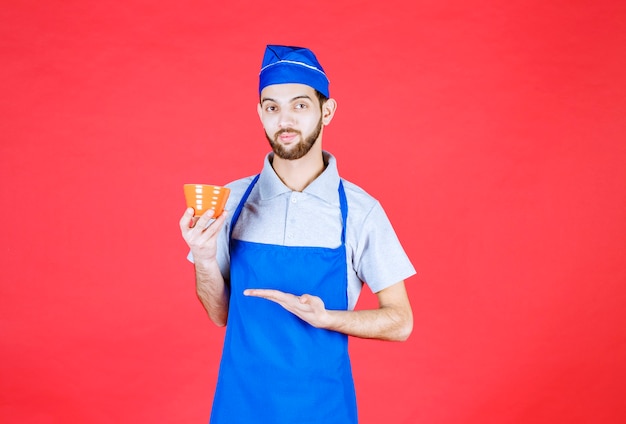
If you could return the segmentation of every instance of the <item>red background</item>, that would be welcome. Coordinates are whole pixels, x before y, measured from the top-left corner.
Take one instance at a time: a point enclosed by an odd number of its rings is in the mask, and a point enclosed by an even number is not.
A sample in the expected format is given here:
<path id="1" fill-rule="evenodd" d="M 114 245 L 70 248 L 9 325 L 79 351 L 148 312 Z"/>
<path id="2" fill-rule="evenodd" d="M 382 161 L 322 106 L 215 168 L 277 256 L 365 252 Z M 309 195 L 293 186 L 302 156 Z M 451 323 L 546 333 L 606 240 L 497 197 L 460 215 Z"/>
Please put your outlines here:
<path id="1" fill-rule="evenodd" d="M 324 146 L 338 157 L 340 173 L 381 200 L 419 274 L 407 282 L 415 314 L 415 332 L 406 344 L 352 339 L 351 346 L 362 423 L 626 423 L 626 313 L 626 165 L 625 3 L 620 1 L 325 1 L 309 2 L 207 1 L 22 1 L 4 2 L 0 10 L 0 202 L 0 423 L 204 423 L 208 418 L 224 330 L 212 327 L 195 297 L 192 271 L 177 225 L 184 208 L 182 185 L 187 182 L 223 183 L 259 171 L 268 148 L 256 115 L 257 77 L 265 43 L 304 45 L 313 48 L 331 78 L 331 93 L 340 103 L 335 119 L 325 134 Z M 374 296 L 365 292 L 358 307 L 372 306 Z"/>

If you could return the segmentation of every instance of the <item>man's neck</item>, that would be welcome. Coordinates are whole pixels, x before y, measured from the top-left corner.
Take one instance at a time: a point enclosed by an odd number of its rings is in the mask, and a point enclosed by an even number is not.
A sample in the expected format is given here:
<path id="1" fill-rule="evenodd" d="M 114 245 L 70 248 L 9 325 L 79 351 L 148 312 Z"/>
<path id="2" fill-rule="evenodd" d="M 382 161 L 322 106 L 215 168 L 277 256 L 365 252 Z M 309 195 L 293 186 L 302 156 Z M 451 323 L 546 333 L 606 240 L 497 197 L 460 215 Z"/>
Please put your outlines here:
<path id="1" fill-rule="evenodd" d="M 314 146 L 306 155 L 299 159 L 293 160 L 287 160 L 274 156 L 272 163 L 273 169 L 284 184 L 293 191 L 301 192 L 323 172 L 326 166 L 324 162 L 323 155 L 321 149 Z"/>

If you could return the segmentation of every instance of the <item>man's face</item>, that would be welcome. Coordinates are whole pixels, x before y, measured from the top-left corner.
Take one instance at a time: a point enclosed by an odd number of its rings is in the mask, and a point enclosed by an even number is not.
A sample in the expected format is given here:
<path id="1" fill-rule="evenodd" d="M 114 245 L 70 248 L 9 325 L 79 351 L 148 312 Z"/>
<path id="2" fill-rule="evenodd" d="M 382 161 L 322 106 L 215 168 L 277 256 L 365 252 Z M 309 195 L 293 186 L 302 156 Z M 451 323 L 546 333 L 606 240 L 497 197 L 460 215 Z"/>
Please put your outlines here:
<path id="1" fill-rule="evenodd" d="M 298 159 L 307 154 L 318 139 L 323 127 L 321 107 L 314 89 L 306 85 L 300 84 L 278 84 L 265 87 L 262 91 L 259 108 L 259 114 L 268 140 L 276 156 L 283 159 L 292 160 Z"/>

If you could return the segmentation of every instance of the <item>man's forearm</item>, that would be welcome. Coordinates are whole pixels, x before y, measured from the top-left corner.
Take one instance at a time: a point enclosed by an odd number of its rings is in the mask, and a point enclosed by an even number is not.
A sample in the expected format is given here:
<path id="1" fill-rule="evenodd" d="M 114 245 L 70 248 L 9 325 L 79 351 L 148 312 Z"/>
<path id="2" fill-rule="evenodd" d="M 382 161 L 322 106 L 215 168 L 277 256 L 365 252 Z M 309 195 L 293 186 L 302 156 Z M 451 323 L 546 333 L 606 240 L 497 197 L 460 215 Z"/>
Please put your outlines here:
<path id="1" fill-rule="evenodd" d="M 378 309 L 353 311 L 333 310 L 328 310 L 328 323 L 324 328 L 356 337 L 393 341 L 404 341 L 408 338 L 412 331 L 413 321 L 410 309 L 397 308 L 391 307 L 383 307 Z"/>
<path id="2" fill-rule="evenodd" d="M 412 311 L 403 280 L 376 293 L 379 304 L 378 309 L 350 311 L 327 310 L 325 328 L 347 334 L 356 337 L 395 341 L 406 341 L 413 329 L 413 316 Z"/>
<path id="3" fill-rule="evenodd" d="M 272 289 L 246 289 L 243 295 L 260 297 L 277 303 L 287 310 L 315 327 L 339 332 L 355 337 L 394 341 L 405 341 L 413 330 L 413 318 L 411 306 L 404 285 L 404 280 L 377 293 L 380 308 L 369 310 L 350 311 L 340 310 L 327 310 L 321 298 L 307 294 L 299 296 Z"/>
<path id="4" fill-rule="evenodd" d="M 212 322 L 219 326 L 226 325 L 228 315 L 229 291 L 225 283 L 217 263 L 196 263 L 195 266 L 197 295 L 208 314 Z"/>

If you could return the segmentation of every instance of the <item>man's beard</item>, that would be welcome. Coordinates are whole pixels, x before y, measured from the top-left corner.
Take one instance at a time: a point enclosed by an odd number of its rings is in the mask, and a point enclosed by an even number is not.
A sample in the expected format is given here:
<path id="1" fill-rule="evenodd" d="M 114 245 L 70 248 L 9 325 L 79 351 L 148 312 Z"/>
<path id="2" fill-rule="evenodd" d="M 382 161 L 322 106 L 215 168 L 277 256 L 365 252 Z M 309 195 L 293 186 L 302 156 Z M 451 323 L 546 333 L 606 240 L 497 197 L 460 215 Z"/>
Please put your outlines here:
<path id="1" fill-rule="evenodd" d="M 298 134 L 302 139 L 302 132 L 289 128 L 280 130 L 275 134 L 273 140 L 266 132 L 266 136 L 272 148 L 275 155 L 282 159 L 289 160 L 294 160 L 299 159 L 306 155 L 311 149 L 317 140 L 322 130 L 322 119 L 320 118 L 316 128 L 310 136 L 305 139 L 300 140 L 296 145 L 288 149 L 286 148 L 277 141 L 280 135 L 286 132 Z"/>

